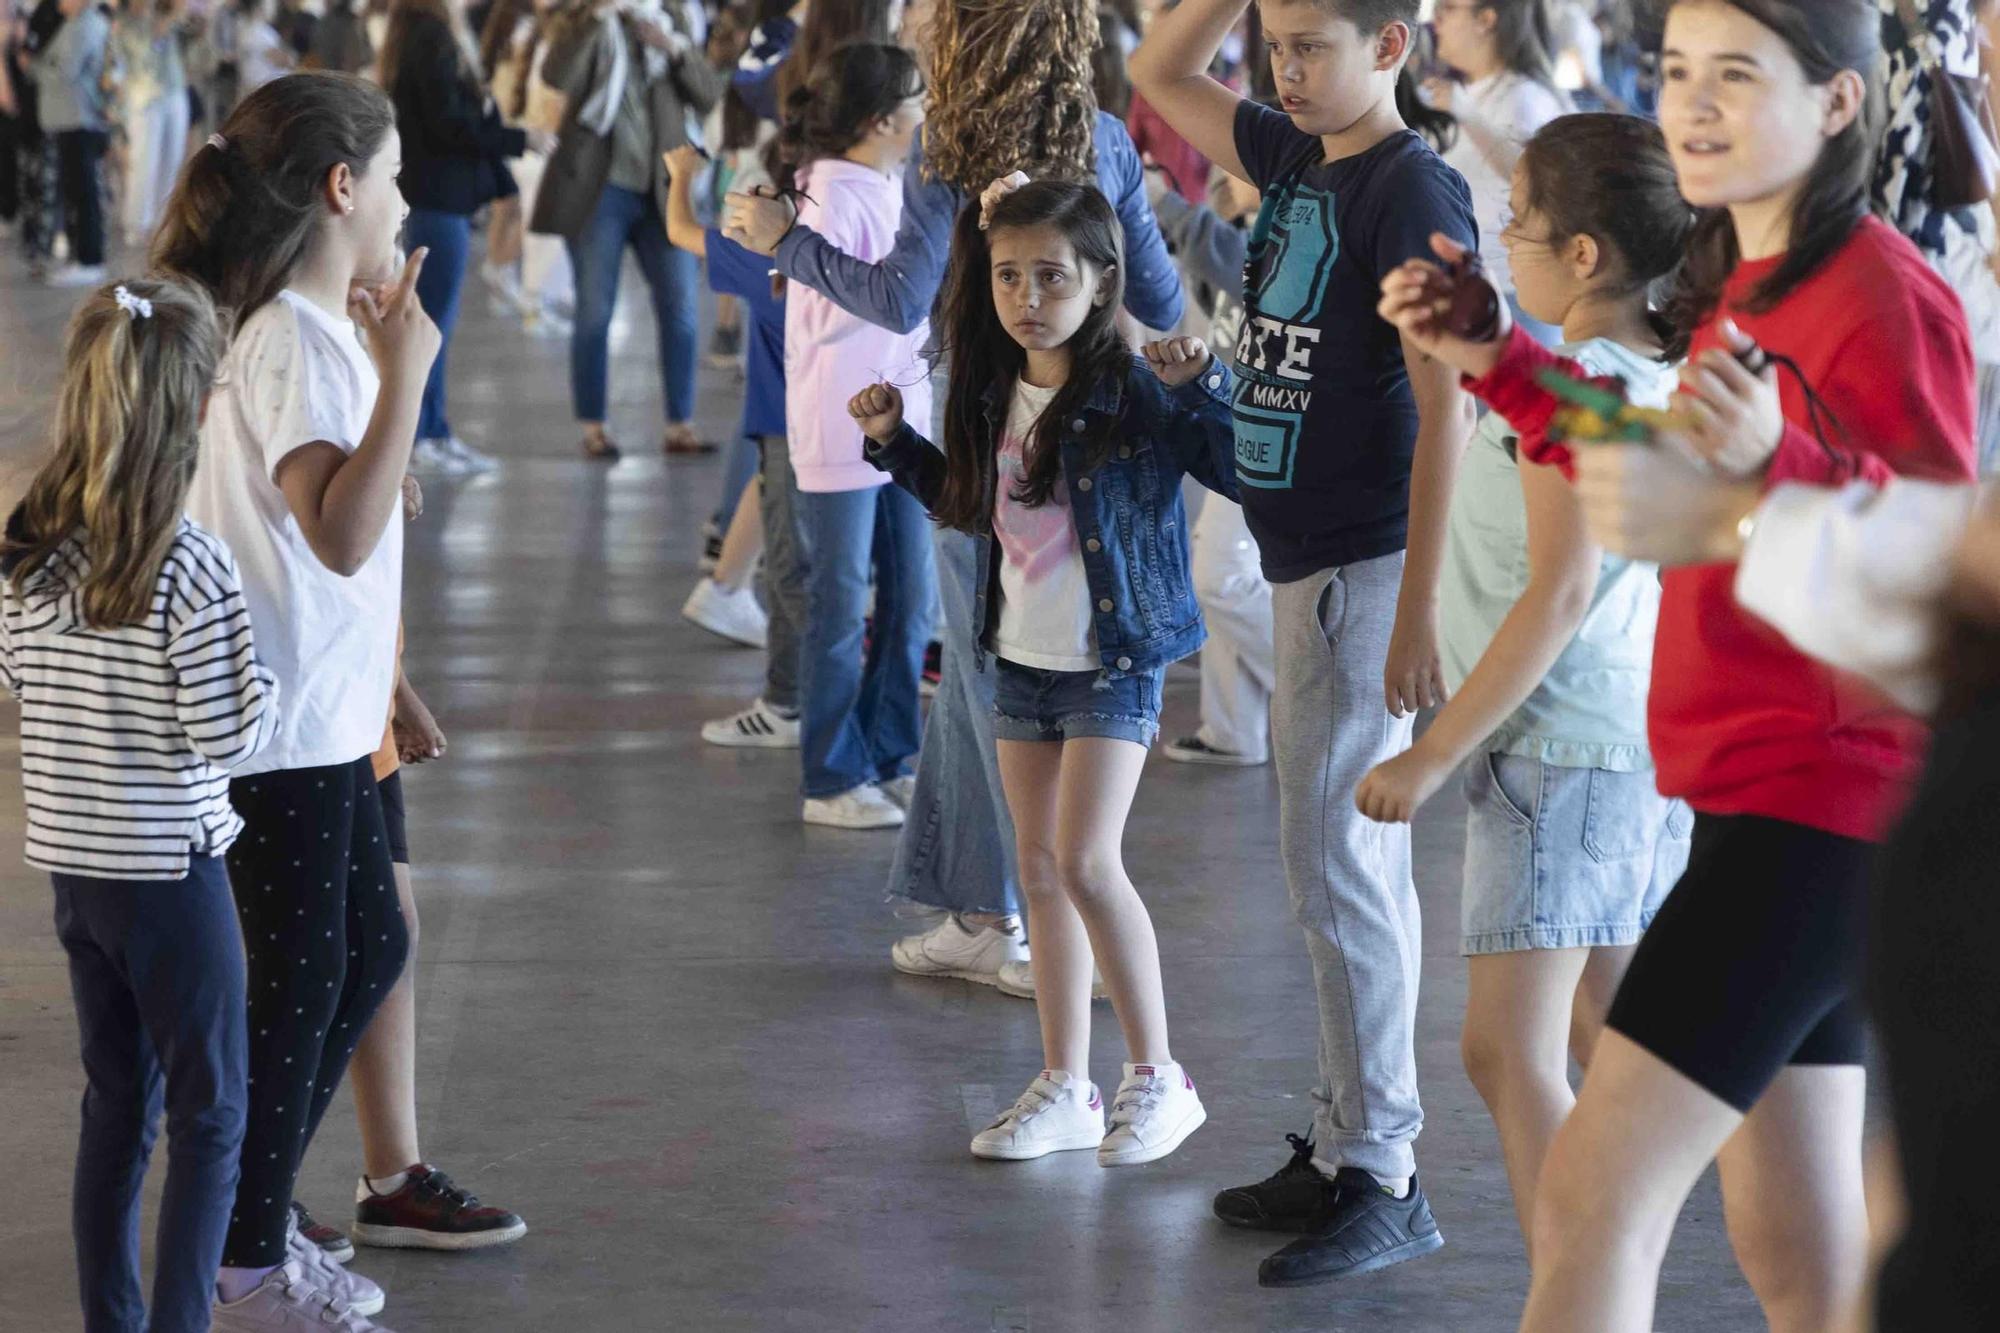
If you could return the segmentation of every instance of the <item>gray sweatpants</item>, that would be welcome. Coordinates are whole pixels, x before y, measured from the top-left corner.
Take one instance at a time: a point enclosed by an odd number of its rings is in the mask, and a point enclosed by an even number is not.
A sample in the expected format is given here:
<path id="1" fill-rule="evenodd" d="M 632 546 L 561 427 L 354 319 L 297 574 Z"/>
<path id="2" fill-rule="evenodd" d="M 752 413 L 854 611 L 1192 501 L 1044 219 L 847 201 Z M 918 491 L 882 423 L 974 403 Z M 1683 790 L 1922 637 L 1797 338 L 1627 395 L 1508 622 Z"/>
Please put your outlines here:
<path id="1" fill-rule="evenodd" d="M 1405 560 L 1400 552 L 1273 586 L 1276 668 L 1271 727 L 1281 806 L 1280 844 L 1294 915 L 1305 932 L 1318 994 L 1320 1083 L 1314 1088 L 1316 1159 L 1325 1169 L 1351 1165 L 1390 1179 L 1414 1173 L 1413 1145 L 1422 1123 L 1413 1053 L 1421 948 L 1419 906 L 1412 877 L 1409 827 L 1373 823 L 1359 814 L 1352 799 L 1357 784 L 1373 766 L 1408 747 L 1414 719 L 1392 717 L 1385 706 L 1383 677 Z"/>
<path id="2" fill-rule="evenodd" d="M 769 622 L 764 702 L 793 715 L 799 711 L 800 647 L 804 633 L 806 609 L 806 550 L 796 511 L 797 491 L 786 436 L 767 436 L 760 438 L 760 514 L 764 531 L 763 581 Z"/>

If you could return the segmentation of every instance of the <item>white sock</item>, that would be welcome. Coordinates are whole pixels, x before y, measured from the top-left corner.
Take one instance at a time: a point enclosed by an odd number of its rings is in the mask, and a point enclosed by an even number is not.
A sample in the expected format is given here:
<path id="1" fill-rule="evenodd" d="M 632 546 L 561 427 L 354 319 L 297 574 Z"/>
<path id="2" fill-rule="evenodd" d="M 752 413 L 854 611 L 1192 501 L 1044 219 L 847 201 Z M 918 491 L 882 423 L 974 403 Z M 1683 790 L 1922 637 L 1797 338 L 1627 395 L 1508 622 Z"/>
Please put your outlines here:
<path id="1" fill-rule="evenodd" d="M 1414 1177 L 1384 1177 L 1371 1172 L 1370 1177 L 1394 1198 L 1404 1199 L 1409 1197 Z M 1333 1179 L 1341 1168 L 1339 1164 L 1315 1156 L 1312 1162 L 1313 1167 L 1329 1180 Z"/>
<path id="2" fill-rule="evenodd" d="M 408 1181 L 408 1171 L 381 1178 L 363 1177 L 363 1189 L 376 1195 L 385 1196 L 393 1194 L 402 1188 Z M 357 1202 L 365 1201 L 365 1194 L 358 1198 Z"/>
<path id="3" fill-rule="evenodd" d="M 277 1266 L 253 1268 L 223 1266 L 218 1270 L 216 1286 L 219 1299 L 226 1304 L 240 1301 L 255 1291 L 269 1274 L 276 1271 Z"/>
<path id="4" fill-rule="evenodd" d="M 1412 1187 L 1413 1177 L 1388 1178 L 1370 1173 L 1380 1186 L 1398 1200 L 1408 1198 Z"/>

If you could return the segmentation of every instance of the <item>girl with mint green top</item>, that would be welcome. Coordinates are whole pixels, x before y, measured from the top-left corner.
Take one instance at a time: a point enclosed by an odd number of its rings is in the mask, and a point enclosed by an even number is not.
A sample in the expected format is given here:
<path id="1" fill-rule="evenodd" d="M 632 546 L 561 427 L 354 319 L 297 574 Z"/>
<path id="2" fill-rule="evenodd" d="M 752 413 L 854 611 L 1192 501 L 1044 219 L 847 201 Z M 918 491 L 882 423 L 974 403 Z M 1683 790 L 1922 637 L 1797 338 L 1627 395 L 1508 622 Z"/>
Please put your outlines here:
<path id="1" fill-rule="evenodd" d="M 1462 1049 L 1468 1073 L 1495 1118 L 1525 1240 L 1530 1236 L 1534 1184 L 1551 1141 L 1574 1103 L 1568 1061 L 1586 1061 L 1635 944 L 1687 862 L 1692 813 L 1657 793 L 1646 735 L 1646 703 L 1660 590 L 1655 567 L 1608 555 L 1588 537 L 1579 501 L 1559 469 L 1527 460 L 1508 421 L 1489 412 L 1467 450 L 1453 498 L 1441 588 L 1442 651 L 1452 697 L 1411 749 L 1371 771 L 1355 791 L 1360 811 L 1383 822 L 1404 822 L 1463 765 L 1469 809 L 1462 918 L 1470 981 Z M 1622 379 L 1631 402 L 1663 408 L 1674 389 L 1676 348 L 1649 311 L 1649 291 L 1679 265 L 1693 221 L 1658 128 L 1635 117 L 1596 114 L 1559 117 L 1530 141 L 1514 173 L 1504 239 L 1519 300 L 1530 316 L 1562 327 L 1563 351 L 1597 374 Z"/>

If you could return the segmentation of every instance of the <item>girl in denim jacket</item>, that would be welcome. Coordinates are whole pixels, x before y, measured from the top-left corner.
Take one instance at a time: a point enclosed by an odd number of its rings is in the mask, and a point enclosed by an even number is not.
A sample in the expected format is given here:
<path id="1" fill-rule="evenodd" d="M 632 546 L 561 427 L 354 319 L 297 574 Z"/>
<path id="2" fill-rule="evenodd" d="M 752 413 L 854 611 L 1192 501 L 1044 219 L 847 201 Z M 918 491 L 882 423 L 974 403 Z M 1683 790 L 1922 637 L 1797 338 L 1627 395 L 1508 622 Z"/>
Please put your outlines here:
<path id="1" fill-rule="evenodd" d="M 939 330 L 951 364 L 942 453 L 905 422 L 902 393 L 886 382 L 861 391 L 848 406 L 870 442 L 867 457 L 925 504 L 938 521 L 978 538 L 987 575 L 975 613 L 977 659 L 996 658 L 995 732 L 1003 784 L 1015 826 L 1047 1068 L 971 1145 L 976 1157 L 1024 1161 L 1057 1151 L 1096 1148 L 1101 1166 L 1134 1165 L 1167 1156 L 1206 1119 L 1199 1097 L 1169 1048 L 1158 951 L 1150 917 L 1122 867 L 1122 831 L 1158 719 L 1165 666 L 1199 648 L 1205 633 L 1192 589 L 1180 478 L 1186 472 L 1220 494 L 1235 497 L 1228 371 L 1197 338 L 1170 339 L 1145 348 L 1150 370 L 1131 354 L 1115 326 L 1124 281 L 1119 221 L 1093 186 L 1053 181 L 1028 184 L 995 202 L 985 229 L 972 206 L 959 219 Z M 1102 1097 L 1087 1076 L 1093 953 L 1103 974 L 1131 1054 L 1106 1127 Z"/>

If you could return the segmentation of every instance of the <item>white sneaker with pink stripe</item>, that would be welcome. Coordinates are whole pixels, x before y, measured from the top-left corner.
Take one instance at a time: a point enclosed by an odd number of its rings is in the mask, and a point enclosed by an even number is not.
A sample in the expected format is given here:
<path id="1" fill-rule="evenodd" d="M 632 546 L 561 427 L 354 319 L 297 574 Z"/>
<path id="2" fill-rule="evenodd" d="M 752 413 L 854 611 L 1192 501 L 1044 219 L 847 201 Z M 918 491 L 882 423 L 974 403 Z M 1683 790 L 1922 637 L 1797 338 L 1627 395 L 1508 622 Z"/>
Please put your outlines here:
<path id="1" fill-rule="evenodd" d="M 1139 1165 L 1166 1157 L 1205 1122 L 1206 1113 L 1191 1079 L 1178 1063 L 1151 1065 L 1127 1063 L 1109 1118 L 1111 1128 L 1098 1147 L 1098 1163 L 1104 1167 Z"/>
<path id="2" fill-rule="evenodd" d="M 990 1160 L 1029 1161 L 1052 1153 L 1098 1147 L 1104 1137 L 1103 1099 L 1095 1084 L 1065 1072 L 1045 1070 L 1033 1080 L 1019 1099 L 971 1141 L 972 1155 Z"/>

